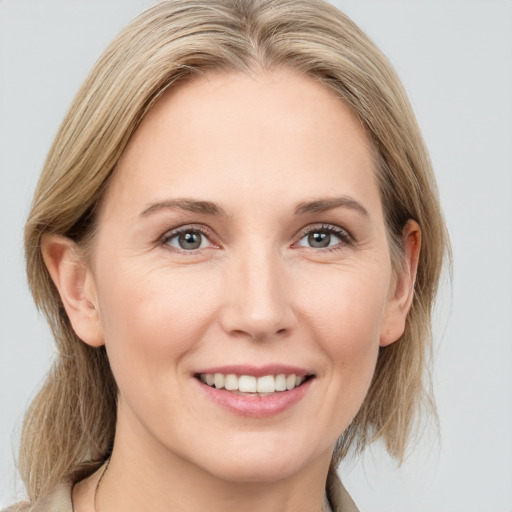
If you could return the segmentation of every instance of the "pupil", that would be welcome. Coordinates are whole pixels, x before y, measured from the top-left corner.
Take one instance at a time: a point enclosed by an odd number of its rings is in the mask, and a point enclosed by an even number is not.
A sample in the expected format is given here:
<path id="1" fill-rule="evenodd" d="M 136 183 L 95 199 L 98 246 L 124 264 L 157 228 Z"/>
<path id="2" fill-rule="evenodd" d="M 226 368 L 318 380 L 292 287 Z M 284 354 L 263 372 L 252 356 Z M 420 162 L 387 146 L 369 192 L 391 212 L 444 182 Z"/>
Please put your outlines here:
<path id="1" fill-rule="evenodd" d="M 310 233 L 308 236 L 308 241 L 311 246 L 317 248 L 321 248 L 329 246 L 330 240 L 330 234 L 326 233 L 314 232 L 315 233 Z"/>
<path id="2" fill-rule="evenodd" d="M 193 232 L 187 232 L 179 235 L 179 244 L 182 249 L 196 249 L 200 247 L 201 243 L 201 235 L 197 233 Z"/>

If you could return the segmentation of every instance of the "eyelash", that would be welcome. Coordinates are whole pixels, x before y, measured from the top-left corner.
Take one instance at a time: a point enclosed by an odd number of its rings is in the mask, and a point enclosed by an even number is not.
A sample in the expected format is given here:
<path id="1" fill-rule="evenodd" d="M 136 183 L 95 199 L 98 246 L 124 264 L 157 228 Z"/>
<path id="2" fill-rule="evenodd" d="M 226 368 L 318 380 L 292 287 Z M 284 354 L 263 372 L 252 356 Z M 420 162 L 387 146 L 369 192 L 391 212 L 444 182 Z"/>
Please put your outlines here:
<path id="1" fill-rule="evenodd" d="M 192 225 L 194 224 L 180 227 L 167 232 L 160 238 L 159 243 L 160 245 L 165 247 L 168 249 L 179 253 L 192 255 L 195 254 L 202 254 L 202 249 L 190 250 L 181 249 L 174 247 L 172 247 L 168 244 L 171 240 L 178 237 L 182 234 L 190 232 L 201 233 L 205 238 L 209 240 L 211 244 L 215 246 L 216 244 L 211 241 L 212 236 L 210 230 L 206 229 L 200 225 Z"/>
<path id="2" fill-rule="evenodd" d="M 346 230 L 338 226 L 329 224 L 309 225 L 300 231 L 297 236 L 298 240 L 292 246 L 297 247 L 299 242 L 305 237 L 312 233 L 326 233 L 337 237 L 342 241 L 334 245 L 321 248 L 298 246 L 321 252 L 330 252 L 339 250 L 347 246 L 354 245 L 356 241 L 351 234 Z M 159 244 L 173 251 L 185 254 L 202 254 L 202 249 L 187 250 L 169 246 L 170 241 L 184 233 L 191 232 L 199 233 L 209 240 L 214 247 L 216 244 L 211 241 L 212 236 L 210 230 L 206 229 L 200 225 L 186 225 L 167 232 L 159 239 Z"/>
<path id="3" fill-rule="evenodd" d="M 294 247 L 305 237 L 312 233 L 326 233 L 330 235 L 334 235 L 342 241 L 334 245 L 322 248 L 306 247 L 313 250 L 323 252 L 330 252 L 340 250 L 347 246 L 353 245 L 355 244 L 355 240 L 347 230 L 338 226 L 329 224 L 320 224 L 316 225 L 312 225 L 308 226 L 299 232 L 298 237 L 298 242 L 295 242 Z"/>

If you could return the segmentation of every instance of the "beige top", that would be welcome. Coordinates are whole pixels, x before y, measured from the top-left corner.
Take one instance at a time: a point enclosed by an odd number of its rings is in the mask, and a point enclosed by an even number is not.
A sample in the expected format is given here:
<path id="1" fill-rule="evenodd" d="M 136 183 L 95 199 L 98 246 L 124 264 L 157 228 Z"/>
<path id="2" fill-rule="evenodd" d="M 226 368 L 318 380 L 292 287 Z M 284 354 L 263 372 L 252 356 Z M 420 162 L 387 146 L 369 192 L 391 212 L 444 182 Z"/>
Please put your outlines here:
<path id="1" fill-rule="evenodd" d="M 26 502 L 15 505 L 2 512 L 73 512 L 71 496 L 72 486 L 68 483 L 64 483 L 56 487 L 53 492 L 41 499 L 33 506 Z M 330 474 L 327 483 L 326 492 L 333 512 L 359 512 L 359 511 L 337 476 Z"/>

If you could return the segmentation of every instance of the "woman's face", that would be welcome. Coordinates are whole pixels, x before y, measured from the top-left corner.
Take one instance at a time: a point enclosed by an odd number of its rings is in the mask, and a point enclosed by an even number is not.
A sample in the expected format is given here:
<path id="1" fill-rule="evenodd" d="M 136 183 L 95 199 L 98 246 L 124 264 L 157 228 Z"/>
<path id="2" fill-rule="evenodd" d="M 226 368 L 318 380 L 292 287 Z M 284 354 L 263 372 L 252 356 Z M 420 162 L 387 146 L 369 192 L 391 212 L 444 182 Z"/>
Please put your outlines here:
<path id="1" fill-rule="evenodd" d="M 238 73 L 211 75 L 191 81 L 163 96 L 142 122 L 123 155 L 102 204 L 85 291 L 98 315 L 99 338 L 80 333 L 87 343 L 105 344 L 119 389 L 117 444 L 125 443 L 134 453 L 155 454 L 161 459 L 183 461 L 197 469 L 230 481 L 273 481 L 330 459 L 335 442 L 357 413 L 370 385 L 380 345 L 393 341 L 396 293 L 381 204 L 368 142 L 359 120 L 325 86 L 290 71 L 279 70 L 250 77 Z"/>

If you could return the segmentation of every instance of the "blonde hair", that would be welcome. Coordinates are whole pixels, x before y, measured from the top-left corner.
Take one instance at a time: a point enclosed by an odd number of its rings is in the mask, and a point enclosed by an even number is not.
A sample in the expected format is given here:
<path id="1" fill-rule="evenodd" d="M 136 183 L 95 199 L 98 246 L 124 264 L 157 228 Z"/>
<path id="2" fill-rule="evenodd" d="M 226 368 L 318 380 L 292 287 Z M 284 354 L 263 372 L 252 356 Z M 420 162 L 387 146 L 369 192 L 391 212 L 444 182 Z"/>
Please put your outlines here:
<path id="1" fill-rule="evenodd" d="M 430 401 L 425 378 L 431 347 L 431 314 L 448 240 L 428 155 L 405 92 L 386 58 L 351 20 L 328 3 L 317 0 L 167 0 L 149 9 L 124 29 L 102 55 L 78 93 L 48 154 L 25 229 L 25 244 L 28 280 L 37 306 L 45 313 L 55 337 L 59 355 L 25 417 L 19 465 L 31 501 L 51 490 L 61 479 L 79 480 L 96 469 L 110 451 L 115 433 L 117 389 L 104 348 L 94 349 L 77 339 L 41 256 L 41 240 L 44 234 L 61 234 L 83 244 L 94 235 L 95 211 L 119 158 L 139 123 L 165 90 L 194 76 L 212 71 L 250 71 L 284 66 L 311 76 L 336 92 L 360 119 L 375 150 L 376 170 L 395 264 L 399 261 L 401 236 L 406 220 L 415 219 L 421 227 L 422 245 L 414 297 L 402 339 L 381 350 L 371 388 L 356 418 L 341 437 L 333 457 L 332 470 L 351 447 L 359 450 L 381 437 L 391 455 L 401 461 L 420 406 Z"/>

